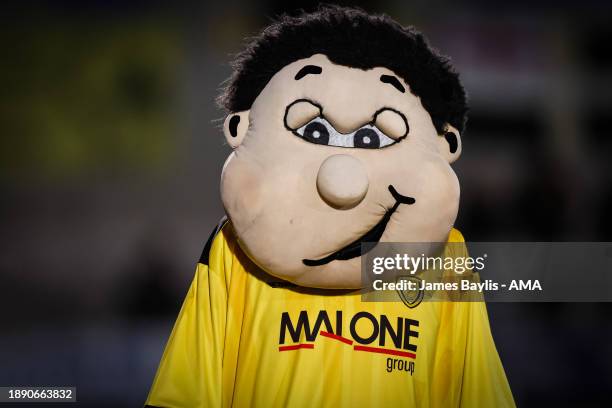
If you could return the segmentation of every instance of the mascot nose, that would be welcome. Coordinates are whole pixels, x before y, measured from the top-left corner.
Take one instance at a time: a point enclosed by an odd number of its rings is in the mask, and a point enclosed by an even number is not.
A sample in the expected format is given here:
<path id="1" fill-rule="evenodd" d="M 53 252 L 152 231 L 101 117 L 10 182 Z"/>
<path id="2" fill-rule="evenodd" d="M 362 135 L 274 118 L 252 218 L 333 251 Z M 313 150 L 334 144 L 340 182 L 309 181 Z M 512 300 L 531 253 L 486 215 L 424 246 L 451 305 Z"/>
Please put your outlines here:
<path id="1" fill-rule="evenodd" d="M 368 190 L 369 184 L 368 175 L 361 161 L 352 156 L 344 154 L 338 154 L 329 157 L 322 163 L 319 169 L 317 177 L 317 188 L 320 195 L 330 206 L 340 209 L 348 209 L 354 207 L 362 201 Z"/>

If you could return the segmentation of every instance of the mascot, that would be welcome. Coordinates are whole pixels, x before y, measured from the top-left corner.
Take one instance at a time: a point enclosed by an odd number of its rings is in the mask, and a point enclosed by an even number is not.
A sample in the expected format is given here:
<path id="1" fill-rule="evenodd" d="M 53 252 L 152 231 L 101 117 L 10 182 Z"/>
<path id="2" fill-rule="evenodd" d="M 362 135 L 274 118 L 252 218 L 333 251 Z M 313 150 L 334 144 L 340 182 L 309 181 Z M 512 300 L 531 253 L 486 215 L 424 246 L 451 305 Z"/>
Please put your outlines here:
<path id="1" fill-rule="evenodd" d="M 356 9 L 330 6 L 294 17 L 283 16 L 254 37 L 233 63 L 233 73 L 218 101 L 229 112 L 222 129 L 233 151 L 222 168 L 221 195 L 227 218 L 218 225 L 204 249 L 192 283 L 167 344 L 146 404 L 155 407 L 496 407 L 515 406 L 490 330 L 484 302 L 424 302 L 409 306 L 398 297 L 396 302 L 363 302 L 360 294 L 362 242 L 428 242 L 459 243 L 460 251 L 446 243 L 445 256 L 466 256 L 462 234 L 454 228 L 461 188 L 450 164 L 459 157 L 467 109 L 465 92 L 448 59 L 431 49 L 422 34 L 383 15 L 371 15 Z"/>

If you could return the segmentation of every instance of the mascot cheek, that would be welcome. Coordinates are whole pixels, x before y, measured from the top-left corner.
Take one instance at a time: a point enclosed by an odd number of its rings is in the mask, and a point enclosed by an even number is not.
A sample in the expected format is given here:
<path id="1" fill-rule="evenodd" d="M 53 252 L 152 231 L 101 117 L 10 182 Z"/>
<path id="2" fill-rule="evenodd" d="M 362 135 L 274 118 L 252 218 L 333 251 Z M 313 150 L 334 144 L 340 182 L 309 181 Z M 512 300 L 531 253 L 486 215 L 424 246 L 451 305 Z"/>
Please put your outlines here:
<path id="1" fill-rule="evenodd" d="M 435 229 L 439 229 L 447 233 L 452 227 L 456 219 L 458 211 L 460 194 L 460 186 L 456 175 L 446 162 L 438 166 L 432 166 L 431 171 L 431 178 L 425 190 L 425 195 L 428 199 L 427 205 L 431 209 L 430 218 L 432 225 L 436 225 Z M 443 237 L 431 237 L 441 239 Z"/>
<path id="2" fill-rule="evenodd" d="M 226 212 L 232 220 L 237 232 L 244 232 L 261 212 L 263 207 L 263 196 L 262 192 L 264 176 L 261 168 L 252 161 L 244 160 L 237 152 L 233 152 L 228 158 L 224 166 L 221 177 L 221 197 Z"/>
<path id="3" fill-rule="evenodd" d="M 416 204 L 409 207 L 400 208 L 399 212 L 392 219 L 383 239 L 387 241 L 440 242 L 445 241 L 449 232 L 452 228 L 456 218 L 458 209 L 460 189 L 456 175 L 445 161 L 436 159 L 419 163 L 419 175 L 415 174 L 413 178 L 407 177 L 413 183 L 397 181 L 395 185 L 399 191 L 409 191 L 414 192 L 416 199 Z"/>

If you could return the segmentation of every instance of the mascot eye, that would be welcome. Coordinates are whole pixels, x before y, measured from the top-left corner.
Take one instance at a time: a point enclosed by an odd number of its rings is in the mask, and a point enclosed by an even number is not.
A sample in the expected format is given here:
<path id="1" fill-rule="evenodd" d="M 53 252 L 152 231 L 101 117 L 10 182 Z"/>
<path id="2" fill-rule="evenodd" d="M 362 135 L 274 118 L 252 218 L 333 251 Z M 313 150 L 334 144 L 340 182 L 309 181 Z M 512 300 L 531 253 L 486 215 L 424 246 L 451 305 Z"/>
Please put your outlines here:
<path id="1" fill-rule="evenodd" d="M 317 117 L 302 127 L 294 131 L 294 133 L 310 143 L 341 147 L 376 149 L 396 143 L 397 141 L 387 136 L 375 126 L 370 124 L 364 126 L 354 132 L 347 134 L 340 133 L 326 120 L 322 117 Z"/>
<path id="2" fill-rule="evenodd" d="M 354 138 L 354 146 L 364 148 L 376 148 L 380 147 L 381 142 L 378 134 L 372 129 L 362 128 L 355 133 Z"/>
<path id="3" fill-rule="evenodd" d="M 392 144 L 396 143 L 397 141 L 387 136 L 376 127 L 371 125 L 366 125 L 358 130 L 352 135 L 353 141 L 353 146 L 356 148 L 362 148 L 375 149 L 385 147 Z"/>
<path id="4" fill-rule="evenodd" d="M 324 123 L 320 122 L 316 122 L 312 121 L 305 126 L 302 134 L 303 138 L 312 143 L 321 144 L 328 144 L 329 142 L 330 133 L 327 127 Z"/>
<path id="5" fill-rule="evenodd" d="M 337 132 L 330 123 L 321 117 L 317 117 L 298 129 L 294 131 L 294 133 L 310 143 L 337 146 L 341 142 L 348 143 L 348 137 Z M 348 144 L 343 144 L 339 145 L 349 147 Z"/>

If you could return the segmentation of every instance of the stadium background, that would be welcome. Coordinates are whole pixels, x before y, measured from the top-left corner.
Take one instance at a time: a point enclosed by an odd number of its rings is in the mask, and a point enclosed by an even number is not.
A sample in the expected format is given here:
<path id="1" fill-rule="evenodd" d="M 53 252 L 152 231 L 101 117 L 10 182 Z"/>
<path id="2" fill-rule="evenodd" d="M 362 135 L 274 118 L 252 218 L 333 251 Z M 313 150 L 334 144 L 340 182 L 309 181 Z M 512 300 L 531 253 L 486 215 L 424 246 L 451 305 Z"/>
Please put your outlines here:
<path id="1" fill-rule="evenodd" d="M 218 127 L 223 114 L 213 103 L 220 85 L 229 74 L 229 54 L 239 51 L 244 36 L 254 33 L 275 15 L 301 7 L 312 9 L 315 2 L 262 1 L 184 2 L 180 3 L 103 1 L 3 2 L 0 40 L 3 45 L 0 162 L 0 385 L 76 385 L 82 406 L 137 406 L 143 402 L 174 319 L 193 274 L 193 266 L 213 225 L 223 214 L 218 191 L 220 170 L 229 150 Z M 612 101 L 611 4 L 593 1 L 513 2 L 390 0 L 343 3 L 389 14 L 402 23 L 415 25 L 444 53 L 452 56 L 471 98 L 471 111 L 461 160 L 455 165 L 463 187 L 458 227 L 469 241 L 612 241 L 612 138 L 609 131 Z M 602 405 L 612 389 L 612 304 L 489 304 L 494 336 L 519 406 Z"/>

